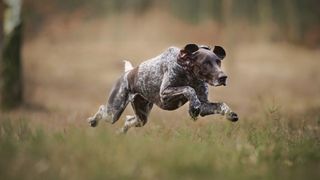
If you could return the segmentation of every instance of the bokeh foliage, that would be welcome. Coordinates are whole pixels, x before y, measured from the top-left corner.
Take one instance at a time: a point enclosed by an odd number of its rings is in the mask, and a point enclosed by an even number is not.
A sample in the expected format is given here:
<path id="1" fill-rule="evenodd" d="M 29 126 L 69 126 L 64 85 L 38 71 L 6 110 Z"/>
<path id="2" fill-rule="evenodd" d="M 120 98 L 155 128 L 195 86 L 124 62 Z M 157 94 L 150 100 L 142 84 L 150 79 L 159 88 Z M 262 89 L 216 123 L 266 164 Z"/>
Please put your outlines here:
<path id="1" fill-rule="evenodd" d="M 303 42 L 307 36 L 318 37 L 318 32 L 320 24 L 320 13 L 319 9 L 320 3 L 316 0 L 248 0 L 244 1 L 230 0 L 166 0 L 162 1 L 150 0 L 110 0 L 106 1 L 92 0 L 61 0 L 51 1 L 49 0 L 37 1 L 25 0 L 26 17 L 32 17 L 38 24 L 40 19 L 44 22 L 46 17 L 53 16 L 58 13 L 68 13 L 79 10 L 83 10 L 90 16 L 109 15 L 127 12 L 132 12 L 139 15 L 143 14 L 147 11 L 156 8 L 170 13 L 190 23 L 200 23 L 205 20 L 212 20 L 224 24 L 228 21 L 234 23 L 243 21 L 248 22 L 253 26 L 257 26 L 262 24 L 271 25 L 276 25 L 280 30 L 279 32 L 284 39 L 294 42 Z M 230 19 L 225 17 L 230 15 Z"/>

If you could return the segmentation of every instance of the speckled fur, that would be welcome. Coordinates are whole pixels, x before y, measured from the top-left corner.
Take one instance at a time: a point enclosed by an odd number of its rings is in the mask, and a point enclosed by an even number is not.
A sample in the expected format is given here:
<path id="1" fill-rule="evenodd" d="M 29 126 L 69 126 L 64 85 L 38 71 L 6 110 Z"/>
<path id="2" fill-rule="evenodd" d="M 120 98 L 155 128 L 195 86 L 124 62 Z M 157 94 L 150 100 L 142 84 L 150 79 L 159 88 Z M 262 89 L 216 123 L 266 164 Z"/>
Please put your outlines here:
<path id="1" fill-rule="evenodd" d="M 144 62 L 134 68 L 126 61 L 126 71 L 119 79 L 111 91 L 108 101 L 106 105 L 101 105 L 98 111 L 94 116 L 89 118 L 89 122 L 91 126 L 96 126 L 99 120 L 105 120 L 112 123 L 116 122 L 129 102 L 130 102 L 135 112 L 135 116 L 127 116 L 122 132 L 127 132 L 130 127 L 140 127 L 146 124 L 149 113 L 154 103 L 163 110 L 175 110 L 189 101 L 189 115 L 195 120 L 199 115 L 204 116 L 212 114 L 218 114 L 225 115 L 229 120 L 234 121 L 238 120 L 237 114 L 233 112 L 225 103 L 212 103 L 208 101 L 208 85 L 206 81 L 198 75 L 185 68 L 179 61 L 183 51 L 176 47 L 170 47 L 160 55 Z M 207 50 L 197 50 L 201 53 L 206 54 L 209 48 L 204 48 Z M 211 52 L 212 58 L 218 58 L 215 54 Z M 216 71 L 223 72 L 218 67 Z M 200 56 L 194 56 L 199 58 Z"/>

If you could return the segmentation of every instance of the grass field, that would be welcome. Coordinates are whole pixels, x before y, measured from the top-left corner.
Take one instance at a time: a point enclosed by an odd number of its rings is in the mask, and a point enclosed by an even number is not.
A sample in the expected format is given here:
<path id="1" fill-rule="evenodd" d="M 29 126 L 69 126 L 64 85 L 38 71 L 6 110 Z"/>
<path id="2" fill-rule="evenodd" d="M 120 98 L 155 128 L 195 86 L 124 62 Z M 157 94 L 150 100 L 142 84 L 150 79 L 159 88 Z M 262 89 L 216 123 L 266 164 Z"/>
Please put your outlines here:
<path id="1" fill-rule="evenodd" d="M 114 125 L 102 123 L 96 128 L 89 128 L 86 121 L 106 99 L 111 86 L 123 70 L 122 59 L 129 59 L 136 65 L 140 62 L 156 55 L 171 45 L 181 46 L 190 41 L 202 44 L 224 44 L 224 34 L 214 23 L 206 22 L 196 25 L 186 24 L 164 14 L 158 15 L 149 14 L 138 18 L 127 15 L 111 18 L 82 21 L 64 19 L 59 17 L 47 23 L 35 37 L 26 41 L 23 49 L 26 103 L 17 110 L 0 113 L 0 179 L 229 179 L 318 179 L 320 175 L 320 60 L 320 51 L 305 48 L 284 43 L 261 40 L 259 34 L 252 34 L 247 40 L 237 39 L 231 49 L 227 47 L 227 58 L 223 65 L 229 77 L 229 85 L 225 87 L 210 89 L 210 101 L 226 101 L 240 117 L 240 122 L 232 123 L 219 116 L 204 117 L 193 123 L 187 113 L 187 105 L 174 112 L 163 111 L 155 107 L 150 116 L 150 120 L 144 128 L 131 128 L 126 136 L 115 133 L 123 124 L 123 119 Z M 129 106 L 123 115 L 131 114 L 132 110 Z"/>
<path id="2" fill-rule="evenodd" d="M 193 122 L 186 120 L 178 128 L 172 129 L 160 124 L 147 127 L 143 131 L 131 133 L 127 135 L 116 135 L 113 130 L 101 126 L 97 129 L 69 127 L 60 132 L 53 132 L 49 133 L 41 127 L 30 127 L 26 120 L 21 119 L 14 122 L 7 120 L 1 122 L 0 149 L 1 160 L 0 165 L 0 175 L 5 179 L 215 179 L 317 179 L 320 174 L 320 146 L 319 142 L 320 132 L 320 116 L 319 109 L 294 117 L 287 117 L 276 109 L 271 109 L 261 118 L 242 119 L 240 123 L 233 124 L 220 119 L 216 122 L 195 127 Z"/>

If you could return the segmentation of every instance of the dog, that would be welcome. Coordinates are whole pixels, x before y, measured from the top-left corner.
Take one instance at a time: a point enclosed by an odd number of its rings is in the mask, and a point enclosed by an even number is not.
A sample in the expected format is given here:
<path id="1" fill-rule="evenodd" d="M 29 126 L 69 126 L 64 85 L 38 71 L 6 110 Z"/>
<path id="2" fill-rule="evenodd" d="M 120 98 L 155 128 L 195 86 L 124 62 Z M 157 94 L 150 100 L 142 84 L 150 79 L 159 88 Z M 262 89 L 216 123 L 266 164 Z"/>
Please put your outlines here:
<path id="1" fill-rule="evenodd" d="M 225 50 L 220 46 L 214 46 L 212 49 L 208 46 L 192 44 L 188 44 L 182 49 L 175 47 L 170 47 L 158 56 L 146 61 L 134 68 L 129 61 L 125 61 L 125 72 L 117 81 L 113 87 L 106 105 L 101 105 L 97 113 L 93 116 L 88 118 L 88 122 L 91 127 L 97 126 L 100 120 L 104 120 L 113 124 L 117 121 L 130 101 L 135 114 L 134 116 L 127 116 L 123 127 L 121 130 L 124 134 L 132 127 L 142 127 L 147 123 L 149 114 L 154 104 L 164 110 L 175 110 L 189 101 L 189 114 L 194 121 L 200 116 L 204 116 L 214 114 L 220 114 L 225 116 L 229 120 L 233 122 L 238 121 L 238 116 L 226 103 L 220 102 L 209 102 L 208 97 L 208 84 L 215 87 L 222 86 L 226 86 L 227 75 L 221 70 L 221 62 L 226 56 Z"/>

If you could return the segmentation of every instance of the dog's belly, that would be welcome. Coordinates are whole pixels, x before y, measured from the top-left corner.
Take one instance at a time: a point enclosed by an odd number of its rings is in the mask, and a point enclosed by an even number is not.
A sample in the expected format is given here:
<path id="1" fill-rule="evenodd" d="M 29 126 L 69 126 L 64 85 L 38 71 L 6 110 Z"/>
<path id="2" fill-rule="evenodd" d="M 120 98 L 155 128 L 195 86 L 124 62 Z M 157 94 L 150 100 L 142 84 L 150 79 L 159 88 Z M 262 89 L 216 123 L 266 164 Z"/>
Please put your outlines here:
<path id="1" fill-rule="evenodd" d="M 181 96 L 176 96 L 173 98 L 167 99 L 163 99 L 161 102 L 160 99 L 158 101 L 154 102 L 157 106 L 164 110 L 175 110 L 184 105 L 188 100 L 189 99 L 185 98 L 182 94 Z"/>

